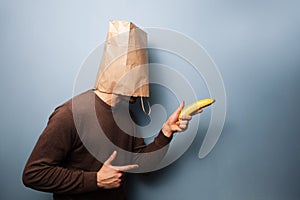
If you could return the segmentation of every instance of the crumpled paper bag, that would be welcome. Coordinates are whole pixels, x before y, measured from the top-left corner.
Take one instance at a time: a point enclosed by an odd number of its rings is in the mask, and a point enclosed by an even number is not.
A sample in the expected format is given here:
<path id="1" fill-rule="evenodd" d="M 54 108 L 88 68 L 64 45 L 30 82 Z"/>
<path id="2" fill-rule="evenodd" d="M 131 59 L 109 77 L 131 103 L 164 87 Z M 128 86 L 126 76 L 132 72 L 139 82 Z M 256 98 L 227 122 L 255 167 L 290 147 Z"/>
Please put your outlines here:
<path id="1" fill-rule="evenodd" d="M 107 36 L 105 45 L 103 50 L 103 54 L 99 68 L 95 84 L 96 89 L 102 92 L 121 95 L 139 97 L 149 97 L 148 61 L 147 42 L 147 34 L 131 22 L 110 20 L 109 25 L 109 30 Z"/>

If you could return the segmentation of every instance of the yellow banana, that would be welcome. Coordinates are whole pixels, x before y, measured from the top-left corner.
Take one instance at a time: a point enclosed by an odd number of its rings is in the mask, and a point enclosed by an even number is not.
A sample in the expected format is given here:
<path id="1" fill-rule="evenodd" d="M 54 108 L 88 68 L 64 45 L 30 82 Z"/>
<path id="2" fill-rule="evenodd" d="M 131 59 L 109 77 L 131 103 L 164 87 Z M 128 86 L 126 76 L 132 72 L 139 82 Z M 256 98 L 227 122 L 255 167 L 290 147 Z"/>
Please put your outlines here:
<path id="1" fill-rule="evenodd" d="M 179 115 L 179 121 L 182 116 L 189 115 L 198 110 L 204 107 L 211 105 L 215 100 L 211 98 L 205 98 L 207 99 L 203 99 L 190 104 L 182 109 L 181 113 Z"/>

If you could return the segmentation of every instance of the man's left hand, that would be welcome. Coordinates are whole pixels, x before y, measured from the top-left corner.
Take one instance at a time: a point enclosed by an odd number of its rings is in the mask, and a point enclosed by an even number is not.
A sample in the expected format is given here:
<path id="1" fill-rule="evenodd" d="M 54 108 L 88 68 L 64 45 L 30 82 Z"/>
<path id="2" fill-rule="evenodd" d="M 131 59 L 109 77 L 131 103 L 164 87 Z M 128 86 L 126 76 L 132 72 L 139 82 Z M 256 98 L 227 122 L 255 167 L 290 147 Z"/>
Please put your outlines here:
<path id="1" fill-rule="evenodd" d="M 162 130 L 163 134 L 167 137 L 171 137 L 173 133 L 177 132 L 181 132 L 185 130 L 187 127 L 189 122 L 192 118 L 193 117 L 189 115 L 185 116 L 182 116 L 179 121 L 178 118 L 184 106 L 184 102 L 183 100 L 177 109 L 168 119 L 164 124 L 162 128 Z M 197 113 L 201 113 L 202 111 L 202 109 L 201 109 L 196 112 Z"/>

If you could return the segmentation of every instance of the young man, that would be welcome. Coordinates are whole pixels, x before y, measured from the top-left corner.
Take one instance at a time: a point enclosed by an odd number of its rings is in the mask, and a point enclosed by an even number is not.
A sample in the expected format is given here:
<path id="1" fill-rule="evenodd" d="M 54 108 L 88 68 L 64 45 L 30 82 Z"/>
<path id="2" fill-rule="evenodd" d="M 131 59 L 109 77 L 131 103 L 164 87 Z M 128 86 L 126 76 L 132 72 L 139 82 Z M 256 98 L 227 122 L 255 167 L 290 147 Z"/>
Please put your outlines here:
<path id="1" fill-rule="evenodd" d="M 128 113 L 128 103 L 133 103 L 137 97 L 149 97 L 148 72 L 146 67 L 147 55 L 141 44 L 146 44 L 143 32 L 130 22 L 110 21 L 110 30 L 116 30 L 108 35 L 107 41 L 96 81 L 95 88 L 78 95 L 56 108 L 50 117 L 47 125 L 37 142 L 28 160 L 23 173 L 23 181 L 25 185 L 34 189 L 47 192 L 52 192 L 54 200 L 64 200 L 68 199 L 81 200 L 105 199 L 120 200 L 126 199 L 126 192 L 124 188 L 126 174 L 125 171 L 137 170 L 137 172 L 143 172 L 150 171 L 158 165 L 165 153 L 174 133 L 182 131 L 186 129 L 191 116 L 185 116 L 178 121 L 179 114 L 184 106 L 182 102 L 176 111 L 169 117 L 152 143 L 146 145 L 136 132 L 135 125 Z M 128 26 L 129 38 L 129 43 L 138 45 L 138 48 L 128 51 L 125 56 L 112 55 L 110 47 L 119 49 L 123 46 L 109 47 L 125 40 L 112 37 L 123 28 Z M 127 58 L 126 64 L 121 63 L 123 56 Z M 128 58 L 137 58 L 130 60 L 134 63 L 129 63 Z M 111 52 L 107 56 L 105 52 Z"/>

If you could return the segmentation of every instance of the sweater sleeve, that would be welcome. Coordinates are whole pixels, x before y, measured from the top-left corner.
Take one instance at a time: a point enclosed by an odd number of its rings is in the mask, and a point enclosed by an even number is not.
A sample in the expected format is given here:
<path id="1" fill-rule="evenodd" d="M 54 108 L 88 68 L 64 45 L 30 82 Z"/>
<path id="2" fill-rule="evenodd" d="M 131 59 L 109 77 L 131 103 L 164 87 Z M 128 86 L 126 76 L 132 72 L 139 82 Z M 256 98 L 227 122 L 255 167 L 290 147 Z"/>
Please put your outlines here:
<path id="1" fill-rule="evenodd" d="M 73 147 L 76 139 L 76 128 L 75 128 L 71 110 L 63 106 L 57 108 L 50 117 L 47 125 L 37 142 L 25 166 L 23 173 L 23 182 L 25 186 L 42 191 L 60 194 L 67 194 L 82 193 L 97 190 L 96 172 L 90 172 L 78 169 L 72 169 L 64 167 L 64 163 Z"/>
<path id="2" fill-rule="evenodd" d="M 153 141 L 150 144 L 146 145 L 143 138 L 137 137 L 135 138 L 134 151 L 134 152 L 139 153 L 148 153 L 156 151 L 168 146 L 172 139 L 172 136 L 170 137 L 165 136 L 161 130 L 160 131 Z"/>
<path id="3" fill-rule="evenodd" d="M 134 147 L 134 151 L 135 153 L 133 157 L 133 162 L 139 165 L 139 168 L 137 168 L 136 172 L 148 172 L 153 171 L 160 168 L 159 165 L 167 153 L 169 146 L 170 141 L 171 143 L 172 137 L 166 137 L 161 130 L 151 143 L 147 144 L 145 144 L 144 139 L 139 137 L 135 137 Z"/>

